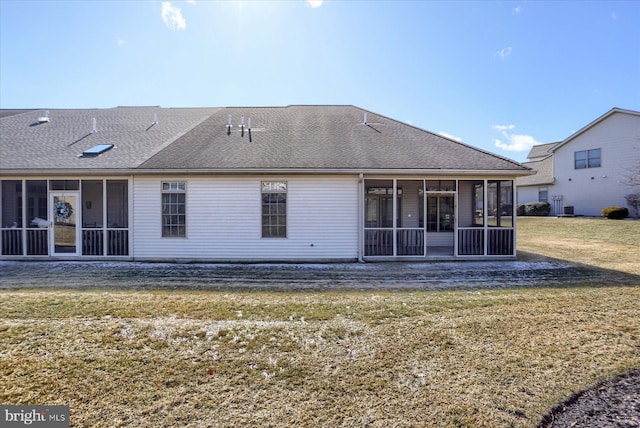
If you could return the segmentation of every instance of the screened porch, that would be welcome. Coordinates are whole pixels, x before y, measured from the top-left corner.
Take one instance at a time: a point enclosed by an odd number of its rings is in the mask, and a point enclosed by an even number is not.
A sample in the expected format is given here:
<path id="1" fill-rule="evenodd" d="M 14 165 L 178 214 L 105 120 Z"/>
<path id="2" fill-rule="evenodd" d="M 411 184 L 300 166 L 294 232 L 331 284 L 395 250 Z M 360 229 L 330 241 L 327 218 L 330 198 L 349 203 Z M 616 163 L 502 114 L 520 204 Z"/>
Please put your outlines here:
<path id="1" fill-rule="evenodd" d="M 502 180 L 365 179 L 364 184 L 364 221 L 363 254 L 366 259 L 387 258 L 418 259 L 423 258 L 446 258 L 489 256 L 515 256 L 515 236 L 513 204 L 513 180 Z"/>
<path id="2" fill-rule="evenodd" d="M 92 179 L 90 180 L 2 180 L 0 184 L 0 199 L 2 203 L 0 213 L 0 255 L 5 256 L 129 256 L 129 193 L 127 180 L 114 180 Z"/>

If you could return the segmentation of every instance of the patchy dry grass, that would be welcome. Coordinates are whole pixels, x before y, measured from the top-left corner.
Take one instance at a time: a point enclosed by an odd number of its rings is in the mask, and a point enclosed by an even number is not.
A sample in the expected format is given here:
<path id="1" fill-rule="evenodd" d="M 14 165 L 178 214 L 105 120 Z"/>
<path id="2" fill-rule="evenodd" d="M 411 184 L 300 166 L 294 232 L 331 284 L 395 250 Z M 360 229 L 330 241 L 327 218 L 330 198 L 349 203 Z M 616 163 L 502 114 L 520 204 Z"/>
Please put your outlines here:
<path id="1" fill-rule="evenodd" d="M 7 292 L 0 294 L 0 402 L 19 404 L 70 404 L 73 426 L 418 426 L 533 426 L 554 403 L 596 381 L 640 365 L 640 319 L 638 315 L 639 287 L 395 293 L 354 292 L 328 293 L 116 292 L 59 291 Z"/>
<path id="2" fill-rule="evenodd" d="M 611 287 L 604 284 L 598 287 L 455 291 L 389 292 L 277 292 L 93 291 L 71 290 L 5 291 L 0 293 L 0 402 L 14 404 L 69 404 L 72 426 L 180 426 L 191 427 L 214 426 L 504 426 L 533 427 L 556 402 L 601 380 L 640 365 L 640 286 Z M 614 222 L 568 219 L 552 223 L 589 233 L 568 251 L 563 242 L 576 237 L 562 228 L 554 232 L 547 226 L 557 219 L 528 219 L 520 222 L 519 246 L 525 251 L 610 268 L 584 241 L 620 253 L 614 258 L 627 273 L 637 273 L 631 254 L 638 261 L 637 239 L 640 222 Z M 609 232 L 601 231 L 610 226 L 629 225 L 631 230 Z M 546 234 L 547 248 L 536 238 Z"/>
<path id="3" fill-rule="evenodd" d="M 640 220 L 611 220 L 596 218 L 551 218 L 519 217 L 518 222 L 518 250 L 536 254 L 633 274 L 640 275 Z"/>

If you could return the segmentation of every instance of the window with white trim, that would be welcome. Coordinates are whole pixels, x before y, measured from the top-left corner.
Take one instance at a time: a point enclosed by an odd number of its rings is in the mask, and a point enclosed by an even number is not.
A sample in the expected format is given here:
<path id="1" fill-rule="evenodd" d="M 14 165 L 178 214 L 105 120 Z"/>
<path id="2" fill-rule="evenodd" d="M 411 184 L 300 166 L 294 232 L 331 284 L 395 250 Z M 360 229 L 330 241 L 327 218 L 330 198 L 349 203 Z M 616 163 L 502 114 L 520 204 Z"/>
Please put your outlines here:
<path id="1" fill-rule="evenodd" d="M 262 226 L 262 238 L 287 238 L 287 225 L 286 221 L 287 211 L 287 181 L 263 181 L 261 185 Z"/>
<path id="2" fill-rule="evenodd" d="M 186 182 L 162 182 L 162 237 L 186 237 Z"/>
<path id="3" fill-rule="evenodd" d="M 541 202 L 548 202 L 548 188 L 546 187 L 541 187 L 539 188 L 538 189 L 538 201 Z"/>

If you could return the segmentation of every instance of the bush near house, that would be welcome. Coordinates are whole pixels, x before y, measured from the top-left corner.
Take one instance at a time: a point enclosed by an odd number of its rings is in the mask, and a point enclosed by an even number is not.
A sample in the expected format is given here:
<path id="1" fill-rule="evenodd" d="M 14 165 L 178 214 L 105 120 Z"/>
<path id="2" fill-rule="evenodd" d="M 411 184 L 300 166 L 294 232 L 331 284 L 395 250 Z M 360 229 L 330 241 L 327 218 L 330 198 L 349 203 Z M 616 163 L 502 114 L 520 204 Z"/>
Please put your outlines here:
<path id="1" fill-rule="evenodd" d="M 627 208 L 619 206 L 610 206 L 605 208 L 601 210 L 601 215 L 609 219 L 623 219 L 629 216 L 629 211 Z"/>
<path id="2" fill-rule="evenodd" d="M 638 194 L 630 194 L 625 196 L 625 198 L 633 214 L 632 215 L 636 218 L 640 217 L 640 193 L 636 193 Z"/>
<path id="3" fill-rule="evenodd" d="M 545 202 L 528 202 L 530 203 L 520 204 L 517 207 L 517 216 L 548 216 L 551 211 L 551 207 L 549 203 Z"/>

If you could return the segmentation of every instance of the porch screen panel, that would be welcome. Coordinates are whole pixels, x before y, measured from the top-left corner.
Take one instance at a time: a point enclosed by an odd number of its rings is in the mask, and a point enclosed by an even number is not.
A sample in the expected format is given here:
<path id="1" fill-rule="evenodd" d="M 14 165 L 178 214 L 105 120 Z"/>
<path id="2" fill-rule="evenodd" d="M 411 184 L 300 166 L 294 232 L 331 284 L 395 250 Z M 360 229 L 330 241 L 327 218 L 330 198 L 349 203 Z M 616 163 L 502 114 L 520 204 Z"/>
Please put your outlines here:
<path id="1" fill-rule="evenodd" d="M 393 256 L 394 252 L 394 225 L 393 221 L 394 215 L 394 192 L 392 180 L 365 180 L 365 211 L 364 256 Z M 396 211 L 397 227 L 401 227 L 402 221 L 402 189 L 399 185 L 397 188 Z"/>
<path id="2" fill-rule="evenodd" d="M 128 209 L 128 184 L 127 180 L 107 180 L 107 244 L 107 254 L 114 256 L 124 256 L 128 255 L 128 243 L 129 239 L 128 230 L 128 220 L 129 216 Z M 182 194 L 183 198 L 186 195 Z"/>
<path id="3" fill-rule="evenodd" d="M 424 248 L 424 241 L 425 237 L 424 230 L 424 180 L 398 180 L 397 185 L 397 189 L 399 196 L 397 200 L 399 221 L 396 233 L 396 255 L 401 256 L 423 256 L 425 251 Z"/>
<path id="4" fill-rule="evenodd" d="M 0 216 L 0 225 L 2 228 L 2 255 L 23 255 L 22 235 L 23 221 L 23 215 L 22 204 L 23 200 L 22 189 L 22 180 L 4 180 L 2 183 L 2 200 Z"/>
<path id="5" fill-rule="evenodd" d="M 107 180 L 107 226 L 110 228 L 128 228 L 128 184 L 126 180 Z"/>
<path id="6" fill-rule="evenodd" d="M 84 180 L 82 183 L 82 199 L 83 203 L 82 210 L 82 222 L 83 228 L 102 228 L 104 224 L 103 213 L 103 180 Z"/>
<path id="7" fill-rule="evenodd" d="M 513 213 L 513 180 L 489 181 L 487 190 L 488 220 L 489 228 L 487 238 L 487 253 L 490 255 L 511 255 L 515 254 L 514 241 L 515 243 L 515 237 Z"/>
<path id="8" fill-rule="evenodd" d="M 19 228 L 23 227 L 22 210 L 22 180 L 4 180 L 2 183 L 2 203 L 1 220 L 2 228 Z"/>
<path id="9" fill-rule="evenodd" d="M 48 205 L 47 180 L 26 180 L 26 202 L 27 218 L 30 222 L 27 226 L 27 255 L 47 255 L 48 253 Z"/>
<path id="10" fill-rule="evenodd" d="M 82 196 L 82 254 L 91 256 L 104 255 L 104 211 L 103 196 L 104 180 L 84 180 L 81 182 Z"/>
<path id="11" fill-rule="evenodd" d="M 500 181 L 488 181 L 488 199 L 487 203 L 488 207 L 489 226 L 494 227 L 513 227 L 513 182 L 510 180 L 504 180 Z"/>

